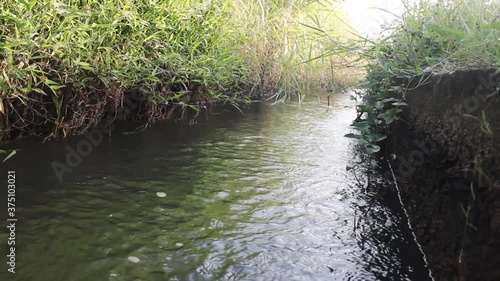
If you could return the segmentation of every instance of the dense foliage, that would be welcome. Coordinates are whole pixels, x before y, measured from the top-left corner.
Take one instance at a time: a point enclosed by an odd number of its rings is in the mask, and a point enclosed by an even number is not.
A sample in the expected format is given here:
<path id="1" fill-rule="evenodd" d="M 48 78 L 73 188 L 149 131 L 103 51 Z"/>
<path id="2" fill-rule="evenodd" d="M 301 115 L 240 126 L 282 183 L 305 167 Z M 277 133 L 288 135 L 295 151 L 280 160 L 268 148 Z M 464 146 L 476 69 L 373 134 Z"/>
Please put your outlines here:
<path id="1" fill-rule="evenodd" d="M 196 110 L 205 102 L 220 100 L 234 102 L 245 101 L 255 94 L 281 97 L 294 93 L 302 93 L 310 84 L 322 82 L 312 76 L 324 73 L 332 74 L 333 58 L 325 62 L 311 61 L 303 63 L 313 56 L 319 47 L 301 23 L 311 18 L 316 19 L 318 24 L 336 19 L 323 17 L 320 21 L 315 12 L 318 8 L 332 13 L 334 6 L 311 1 L 256 0 L 248 1 L 211 0 L 122 0 L 118 1 L 104 0 L 5 0 L 0 3 L 0 125 L 3 138 L 31 135 L 48 135 L 56 137 L 82 132 L 102 121 L 104 117 L 120 115 L 115 112 L 132 96 L 142 106 L 133 113 L 151 120 L 168 117 L 173 108 L 192 108 Z M 320 70 L 326 66 L 328 71 Z"/>
<path id="2" fill-rule="evenodd" d="M 403 97 L 408 87 L 418 87 L 421 83 L 425 83 L 427 77 L 433 73 L 450 71 L 457 68 L 472 67 L 500 67 L 500 2 L 476 0 L 471 1 L 451 0 L 431 1 L 423 0 L 415 2 L 406 2 L 406 11 L 395 25 L 387 28 L 391 31 L 389 36 L 371 44 L 362 54 L 368 60 L 367 69 L 367 75 L 364 85 L 366 91 L 360 92 L 357 98 L 361 100 L 358 108 L 359 118 L 352 124 L 359 130 L 360 134 L 351 134 L 347 136 L 359 139 L 360 144 L 366 146 L 370 155 L 381 149 L 375 143 L 384 139 L 392 122 L 398 118 L 398 114 L 406 104 L 393 97 Z"/>

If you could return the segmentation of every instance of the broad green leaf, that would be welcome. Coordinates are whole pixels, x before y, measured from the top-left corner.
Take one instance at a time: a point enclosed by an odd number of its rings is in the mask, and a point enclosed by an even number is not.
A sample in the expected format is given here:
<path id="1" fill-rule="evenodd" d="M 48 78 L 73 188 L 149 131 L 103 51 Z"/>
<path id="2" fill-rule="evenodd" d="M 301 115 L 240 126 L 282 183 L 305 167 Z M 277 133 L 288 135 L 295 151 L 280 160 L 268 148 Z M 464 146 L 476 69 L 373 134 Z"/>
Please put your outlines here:
<path id="1" fill-rule="evenodd" d="M 367 145 L 368 143 L 369 142 L 364 139 L 360 139 L 356 142 L 358 142 L 358 144 L 363 145 Z"/>
<path id="2" fill-rule="evenodd" d="M 371 155 L 375 153 L 380 151 L 381 147 L 380 149 L 380 146 L 375 145 L 371 145 L 366 148 L 366 149 L 369 155 Z"/>
<path id="3" fill-rule="evenodd" d="M 359 108 L 361 112 L 365 112 L 369 113 L 373 112 L 373 107 L 372 107 L 368 105 L 358 105 L 358 109 Z"/>
<path id="4" fill-rule="evenodd" d="M 343 136 L 347 138 L 361 139 L 362 137 L 362 135 L 350 133 Z"/>
<path id="5" fill-rule="evenodd" d="M 378 101 L 375 103 L 375 107 L 378 109 L 382 109 L 385 105 L 386 104 L 382 101 Z"/>
<path id="6" fill-rule="evenodd" d="M 393 115 L 389 115 L 385 117 L 385 121 L 388 126 L 389 124 L 390 126 L 391 122 L 392 124 L 395 118 Z"/>

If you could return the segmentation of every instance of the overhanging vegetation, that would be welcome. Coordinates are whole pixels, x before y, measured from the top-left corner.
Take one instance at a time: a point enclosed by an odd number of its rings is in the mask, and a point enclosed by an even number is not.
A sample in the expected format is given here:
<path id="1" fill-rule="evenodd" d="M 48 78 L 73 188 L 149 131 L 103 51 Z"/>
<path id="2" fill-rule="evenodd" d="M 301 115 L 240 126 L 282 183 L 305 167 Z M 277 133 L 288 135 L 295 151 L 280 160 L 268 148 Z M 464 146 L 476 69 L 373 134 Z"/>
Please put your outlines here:
<path id="1" fill-rule="evenodd" d="M 123 0 L 119 1 L 65 0 L 5 0 L 0 3 L 0 116 L 1 138 L 23 137 L 33 135 L 58 137 L 81 133 L 105 119 L 122 115 L 129 118 L 141 117 L 151 121 L 168 117 L 175 108 L 198 110 L 206 102 L 216 101 L 237 102 L 248 101 L 255 95 L 281 98 L 294 93 L 302 94 L 315 86 L 336 87 L 345 85 L 333 82 L 337 77 L 338 60 L 334 57 L 310 61 L 324 46 L 307 24 L 333 26 L 338 17 L 330 2 L 261 0 L 243 1 L 214 0 L 210 1 Z M 129 99 L 140 106 L 117 113 Z"/>

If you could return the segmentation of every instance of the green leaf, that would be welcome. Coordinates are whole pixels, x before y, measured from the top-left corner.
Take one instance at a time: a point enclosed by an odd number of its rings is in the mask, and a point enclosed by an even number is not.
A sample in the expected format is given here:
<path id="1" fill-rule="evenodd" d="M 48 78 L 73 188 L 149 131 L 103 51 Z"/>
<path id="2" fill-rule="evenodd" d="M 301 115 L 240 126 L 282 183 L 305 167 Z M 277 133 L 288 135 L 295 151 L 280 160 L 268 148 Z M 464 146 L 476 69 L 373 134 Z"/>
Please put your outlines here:
<path id="1" fill-rule="evenodd" d="M 386 115 L 385 117 L 385 121 L 387 125 L 391 125 L 389 124 L 393 123 L 394 119 L 395 119 L 394 115 Z"/>
<path id="2" fill-rule="evenodd" d="M 366 148 L 366 149 L 369 155 L 371 155 L 379 151 L 380 151 L 381 147 L 380 149 L 380 146 L 375 145 L 371 145 Z"/>
<path id="3" fill-rule="evenodd" d="M 408 104 L 404 102 L 395 102 L 393 103 L 392 104 L 392 105 L 397 106 L 407 106 Z"/>
<path id="4" fill-rule="evenodd" d="M 11 16 L 1 15 L 0 16 L 0 20 L 6 20 L 8 22 L 16 22 L 16 18 Z"/>
<path id="5" fill-rule="evenodd" d="M 490 24 L 483 25 L 483 29 L 491 29 L 500 30 L 500 20 L 496 20 L 496 21 Z"/>
<path id="6" fill-rule="evenodd" d="M 33 9 L 37 2 L 37 0 L 33 0 L 29 2 L 29 9 L 32 10 L 33 10 Z"/>
<path id="7" fill-rule="evenodd" d="M 360 126 L 355 126 L 353 125 L 359 132 L 364 133 L 368 133 L 370 130 L 371 126 L 367 124 L 364 124 Z"/>
<path id="8" fill-rule="evenodd" d="M 362 135 L 350 133 L 343 136 L 347 138 L 361 139 L 362 137 Z"/>
<path id="9" fill-rule="evenodd" d="M 373 108 L 371 106 L 367 105 L 358 105 L 358 107 L 360 111 L 360 112 L 364 112 L 371 113 L 373 112 Z"/>
<path id="10" fill-rule="evenodd" d="M 8 42 L 0 44 L 1 47 L 8 49 L 22 45 L 26 45 L 26 42 L 22 41 L 16 41 L 14 42 Z"/>
<path id="11" fill-rule="evenodd" d="M 47 78 L 45 80 L 45 84 L 50 85 L 58 85 L 58 83 L 54 81 Z"/>
<path id="12" fill-rule="evenodd" d="M 384 99 L 381 101 L 385 103 L 395 101 L 400 101 L 398 99 L 394 98 L 385 98 L 387 99 Z"/>
<path id="13" fill-rule="evenodd" d="M 396 108 L 392 108 L 387 110 L 386 110 L 385 114 L 391 116 L 395 116 L 395 115 L 397 111 L 397 110 Z"/>
<path id="14" fill-rule="evenodd" d="M 25 0 L 19 0 L 17 1 L 29 8 L 29 3 Z"/>
<path id="15" fill-rule="evenodd" d="M 465 37 L 464 33 L 461 31 L 457 29 L 443 27 L 436 24 L 427 24 L 426 27 L 432 31 L 436 32 L 438 34 L 443 37 L 451 35 L 461 40 L 462 39 Z"/>
<path id="16" fill-rule="evenodd" d="M 77 61 L 76 63 L 82 68 L 89 71 L 95 71 L 96 69 L 90 65 L 91 64 L 85 62 Z"/>
<path id="17" fill-rule="evenodd" d="M 56 91 L 59 89 L 66 87 L 67 86 L 61 85 L 50 85 L 49 88 L 50 86 L 51 90 L 55 92 Z"/>
<path id="18" fill-rule="evenodd" d="M 375 134 L 369 134 L 366 136 L 369 141 L 375 143 L 383 140 L 387 138 L 387 136 L 382 134 L 377 134 L 373 133 Z"/>
<path id="19" fill-rule="evenodd" d="M 375 104 L 376 109 L 383 109 L 383 108 L 385 105 L 385 103 L 381 101 L 377 101 Z"/>
<path id="20" fill-rule="evenodd" d="M 187 106 L 196 111 L 199 111 L 199 108 L 195 105 L 186 104 L 186 106 Z"/>
<path id="21" fill-rule="evenodd" d="M 364 139 L 360 139 L 356 142 L 358 142 L 358 144 L 363 145 L 369 144 L 367 143 L 369 142 Z"/>

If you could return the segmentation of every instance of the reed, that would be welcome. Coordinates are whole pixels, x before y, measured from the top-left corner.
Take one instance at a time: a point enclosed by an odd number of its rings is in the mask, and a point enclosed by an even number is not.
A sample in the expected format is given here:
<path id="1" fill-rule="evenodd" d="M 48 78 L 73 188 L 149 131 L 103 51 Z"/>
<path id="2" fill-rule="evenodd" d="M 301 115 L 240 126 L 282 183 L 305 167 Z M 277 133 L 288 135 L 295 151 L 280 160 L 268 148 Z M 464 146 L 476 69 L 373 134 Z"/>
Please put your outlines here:
<path id="1" fill-rule="evenodd" d="M 342 20 L 346 20 L 344 15 L 336 9 L 334 1 L 276 0 L 255 0 L 247 1 L 239 0 L 232 3 L 235 27 L 242 35 L 240 43 L 242 47 L 239 52 L 251 66 L 249 76 L 252 85 L 260 87 L 264 91 L 274 93 L 273 98 L 287 98 L 295 94 L 303 94 L 320 90 L 334 90 L 339 91 L 353 85 L 352 80 L 346 79 L 350 76 L 341 73 L 345 69 L 341 56 L 324 56 L 328 51 L 332 38 L 340 38 L 346 33 L 341 24 Z"/>

